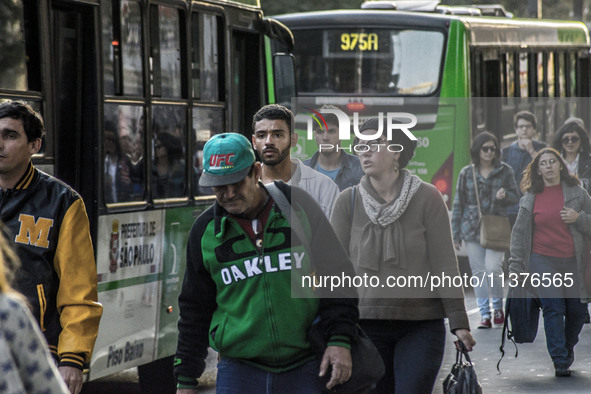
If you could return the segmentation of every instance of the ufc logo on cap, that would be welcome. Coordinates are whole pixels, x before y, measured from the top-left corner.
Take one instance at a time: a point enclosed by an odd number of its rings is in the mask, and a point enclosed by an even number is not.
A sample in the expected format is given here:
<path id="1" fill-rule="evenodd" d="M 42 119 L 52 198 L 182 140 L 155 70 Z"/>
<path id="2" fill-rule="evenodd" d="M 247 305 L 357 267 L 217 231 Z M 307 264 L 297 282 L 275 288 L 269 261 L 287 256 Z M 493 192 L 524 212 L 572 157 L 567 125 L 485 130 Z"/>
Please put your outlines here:
<path id="1" fill-rule="evenodd" d="M 233 159 L 235 155 L 234 153 L 228 153 L 226 154 L 215 154 L 211 155 L 209 163 L 211 167 L 216 168 L 218 168 L 224 166 L 231 166 L 234 164 Z"/>

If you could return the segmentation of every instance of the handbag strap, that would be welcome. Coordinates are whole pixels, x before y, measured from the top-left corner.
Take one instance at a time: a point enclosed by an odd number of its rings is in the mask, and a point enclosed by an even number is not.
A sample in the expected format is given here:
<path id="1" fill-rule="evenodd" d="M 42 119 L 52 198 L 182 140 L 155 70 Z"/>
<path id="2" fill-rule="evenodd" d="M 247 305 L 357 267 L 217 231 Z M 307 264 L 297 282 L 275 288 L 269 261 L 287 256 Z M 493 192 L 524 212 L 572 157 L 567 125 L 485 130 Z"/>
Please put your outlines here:
<path id="1" fill-rule="evenodd" d="M 472 164 L 472 170 L 473 180 L 476 197 L 479 215 L 479 220 L 483 219 L 482 218 L 482 214 L 479 197 L 479 192 L 476 177 L 475 170 L 476 172 L 475 165 L 476 164 Z"/>

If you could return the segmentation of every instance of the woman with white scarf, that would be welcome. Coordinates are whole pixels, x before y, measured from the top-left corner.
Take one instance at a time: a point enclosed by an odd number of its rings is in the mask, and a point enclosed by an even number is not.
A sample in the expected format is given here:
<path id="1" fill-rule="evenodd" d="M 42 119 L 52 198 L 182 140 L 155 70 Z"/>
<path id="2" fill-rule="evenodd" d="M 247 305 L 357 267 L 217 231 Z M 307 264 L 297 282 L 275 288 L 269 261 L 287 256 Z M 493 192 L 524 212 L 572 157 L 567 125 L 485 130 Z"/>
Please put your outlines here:
<path id="1" fill-rule="evenodd" d="M 390 142 L 383 134 L 370 141 L 355 139 L 355 150 L 359 156 L 365 175 L 358 186 L 344 190 L 337 199 L 331 218 L 331 222 L 341 242 L 348 251 L 359 276 L 366 279 L 359 293 L 360 324 L 377 347 L 386 366 L 386 374 L 378 384 L 376 393 L 421 393 L 431 392 L 442 361 L 445 345 L 445 333 L 444 318 L 448 318 L 451 332 L 471 351 L 475 343 L 469 330 L 469 323 L 465 309 L 463 287 L 452 284 L 431 287 L 434 277 L 460 278 L 446 206 L 440 193 L 433 185 L 424 182 L 404 168 L 415 153 L 416 141 L 411 140 L 400 130 L 393 130 Z M 375 136 L 388 128 L 382 118 L 371 118 L 360 127 L 361 134 Z"/>

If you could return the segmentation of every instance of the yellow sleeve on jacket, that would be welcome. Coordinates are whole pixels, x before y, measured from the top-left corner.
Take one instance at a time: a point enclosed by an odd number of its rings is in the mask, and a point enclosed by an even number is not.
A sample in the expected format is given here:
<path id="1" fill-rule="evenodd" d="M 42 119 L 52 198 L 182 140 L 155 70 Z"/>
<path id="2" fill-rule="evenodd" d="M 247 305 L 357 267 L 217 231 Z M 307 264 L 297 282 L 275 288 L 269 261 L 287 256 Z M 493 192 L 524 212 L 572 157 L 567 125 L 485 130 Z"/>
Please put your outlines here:
<path id="1" fill-rule="evenodd" d="M 65 356 L 69 362 L 89 362 L 98 332 L 99 324 L 102 313 L 102 305 L 98 302 L 96 266 L 88 219 L 82 199 L 78 199 L 68 210 L 65 216 L 60 230 L 56 252 L 54 259 L 54 267 L 60 280 L 57 296 L 57 305 L 62 329 L 58 344 L 58 354 L 61 360 Z M 84 354 L 84 360 L 76 360 L 75 354 Z"/>

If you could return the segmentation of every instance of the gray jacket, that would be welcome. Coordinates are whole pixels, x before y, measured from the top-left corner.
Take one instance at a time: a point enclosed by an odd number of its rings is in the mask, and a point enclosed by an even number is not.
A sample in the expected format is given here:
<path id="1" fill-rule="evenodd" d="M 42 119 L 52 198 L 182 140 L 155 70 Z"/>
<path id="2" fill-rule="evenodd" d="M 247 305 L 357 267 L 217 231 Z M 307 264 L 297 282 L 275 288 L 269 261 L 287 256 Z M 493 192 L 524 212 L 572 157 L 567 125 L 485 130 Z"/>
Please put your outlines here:
<path id="1" fill-rule="evenodd" d="M 591 198 L 585 190 L 579 186 L 568 186 L 563 181 L 562 186 L 565 207 L 573 209 L 579 213 L 579 217 L 575 223 L 569 226 L 574 241 L 576 258 L 580 277 L 584 277 L 585 266 L 590 257 L 587 249 L 585 237 L 591 237 Z M 517 219 L 512 231 L 510 250 L 510 272 L 527 272 L 532 245 L 533 221 L 533 212 L 536 195 L 530 192 L 526 192 L 520 201 Z M 580 293 L 582 302 L 591 302 L 591 296 L 585 288 L 583 280 L 581 280 L 581 284 Z"/>
<path id="2" fill-rule="evenodd" d="M 296 164 L 296 169 L 288 183 L 291 186 L 297 186 L 301 188 L 311 195 L 320 206 L 327 218 L 330 218 L 336 199 L 339 194 L 338 186 L 327 176 L 305 165 L 298 159 L 292 159 L 292 162 Z"/>

